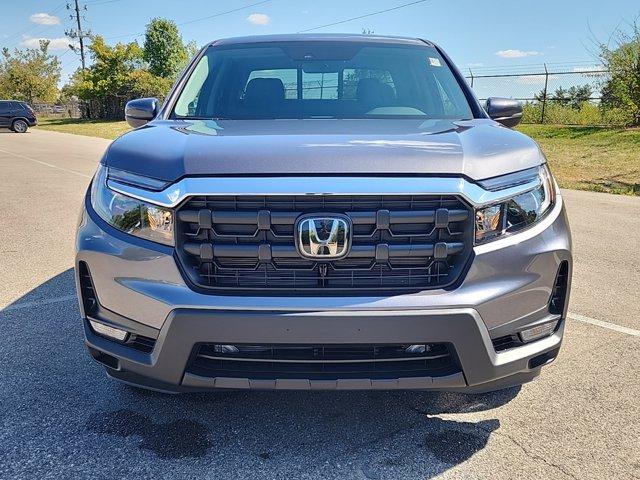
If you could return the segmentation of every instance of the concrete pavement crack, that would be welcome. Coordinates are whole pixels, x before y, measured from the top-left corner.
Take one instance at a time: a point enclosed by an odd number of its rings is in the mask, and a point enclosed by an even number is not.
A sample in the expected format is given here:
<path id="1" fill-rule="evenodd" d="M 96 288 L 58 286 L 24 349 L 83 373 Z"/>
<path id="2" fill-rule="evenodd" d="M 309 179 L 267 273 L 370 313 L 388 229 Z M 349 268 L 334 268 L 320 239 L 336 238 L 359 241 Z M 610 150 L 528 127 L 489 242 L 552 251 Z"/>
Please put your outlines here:
<path id="1" fill-rule="evenodd" d="M 575 480 L 577 480 L 576 476 L 569 472 L 563 467 L 550 461 L 536 453 L 531 452 L 514 437 L 507 433 L 501 432 L 498 430 L 490 430 L 482 427 L 479 423 L 475 423 L 474 426 L 479 429 L 490 435 L 497 435 L 506 438 L 519 448 L 520 448 L 525 455 L 531 459 L 538 460 L 549 466 L 559 471 L 566 476 Z M 408 404 L 404 404 L 410 409 L 417 413 L 421 414 L 427 417 L 438 417 L 438 415 L 434 415 L 420 410 L 419 409 Z"/>
<path id="2" fill-rule="evenodd" d="M 526 448 L 517 440 L 514 437 L 507 433 L 500 432 L 496 430 L 492 434 L 506 438 L 519 448 L 520 448 L 525 455 L 531 459 L 538 460 L 551 467 L 556 469 L 566 476 L 575 480 L 578 478 L 573 474 L 569 472 L 563 467 L 555 463 L 549 461 L 545 458 L 535 453 L 531 452 Z M 476 427 L 485 430 L 481 426 Z"/>

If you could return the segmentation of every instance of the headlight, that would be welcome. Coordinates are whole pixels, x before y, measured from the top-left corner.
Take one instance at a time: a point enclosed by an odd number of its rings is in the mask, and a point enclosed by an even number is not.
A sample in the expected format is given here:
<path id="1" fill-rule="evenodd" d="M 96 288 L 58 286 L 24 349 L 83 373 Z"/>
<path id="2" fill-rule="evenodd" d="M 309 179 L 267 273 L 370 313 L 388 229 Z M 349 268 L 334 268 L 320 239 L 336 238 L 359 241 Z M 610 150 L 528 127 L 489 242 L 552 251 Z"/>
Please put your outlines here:
<path id="1" fill-rule="evenodd" d="M 174 245 L 174 225 L 173 214 L 171 210 L 141 201 L 118 193 L 108 188 L 107 183 L 107 168 L 101 165 L 94 177 L 91 189 L 91 203 L 94 210 L 101 218 L 114 227 L 126 233 L 167 245 Z"/>
<path id="2" fill-rule="evenodd" d="M 531 172 L 528 178 L 524 175 L 518 175 L 512 174 L 504 177 L 501 185 L 500 178 L 485 182 L 495 190 L 533 181 L 537 178 L 539 182 L 538 186 L 515 196 L 500 203 L 476 209 L 476 232 L 475 239 L 477 244 L 485 243 L 525 229 L 531 226 L 543 218 L 551 209 L 555 202 L 555 186 L 550 172 L 546 164 Z"/>

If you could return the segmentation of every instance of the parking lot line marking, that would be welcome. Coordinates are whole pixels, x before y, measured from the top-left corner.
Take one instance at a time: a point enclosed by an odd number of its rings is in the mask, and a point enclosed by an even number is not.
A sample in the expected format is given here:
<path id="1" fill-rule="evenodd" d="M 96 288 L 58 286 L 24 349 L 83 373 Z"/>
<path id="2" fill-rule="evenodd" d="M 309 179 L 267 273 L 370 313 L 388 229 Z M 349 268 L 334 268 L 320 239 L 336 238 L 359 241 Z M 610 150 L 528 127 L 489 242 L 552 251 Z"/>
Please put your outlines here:
<path id="1" fill-rule="evenodd" d="M 48 167 L 77 175 L 87 178 L 92 178 L 92 176 L 81 173 L 74 170 L 68 169 L 32 158 L 27 156 L 2 149 L 0 149 L 0 153 L 1 152 L 20 158 L 34 162 Z"/>
<path id="2" fill-rule="evenodd" d="M 0 308 L 0 313 L 3 312 L 23 309 L 42 306 L 50 304 L 59 303 L 77 299 L 77 295 L 66 295 L 66 296 L 32 301 L 20 303 L 11 304 L 4 308 Z"/>
<path id="3" fill-rule="evenodd" d="M 640 330 L 633 329 L 631 328 L 618 325 L 608 322 L 596 319 L 578 314 L 572 313 L 568 313 L 567 316 L 568 318 L 586 323 L 619 332 L 634 336 L 640 337 Z"/>

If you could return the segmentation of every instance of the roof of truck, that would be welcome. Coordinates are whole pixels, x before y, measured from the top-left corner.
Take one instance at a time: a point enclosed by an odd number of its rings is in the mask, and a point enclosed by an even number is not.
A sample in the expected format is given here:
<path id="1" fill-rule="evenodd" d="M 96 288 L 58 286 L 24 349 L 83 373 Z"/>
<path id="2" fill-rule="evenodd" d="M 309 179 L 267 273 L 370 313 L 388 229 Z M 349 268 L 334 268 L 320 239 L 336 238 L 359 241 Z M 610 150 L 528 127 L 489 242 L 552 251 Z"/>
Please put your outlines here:
<path id="1" fill-rule="evenodd" d="M 258 35 L 254 36 L 235 37 L 216 40 L 208 44 L 217 46 L 241 44 L 290 42 L 349 42 L 386 44 L 425 45 L 433 46 L 431 42 L 418 38 L 395 36 L 352 34 L 316 33 L 299 34 Z"/>

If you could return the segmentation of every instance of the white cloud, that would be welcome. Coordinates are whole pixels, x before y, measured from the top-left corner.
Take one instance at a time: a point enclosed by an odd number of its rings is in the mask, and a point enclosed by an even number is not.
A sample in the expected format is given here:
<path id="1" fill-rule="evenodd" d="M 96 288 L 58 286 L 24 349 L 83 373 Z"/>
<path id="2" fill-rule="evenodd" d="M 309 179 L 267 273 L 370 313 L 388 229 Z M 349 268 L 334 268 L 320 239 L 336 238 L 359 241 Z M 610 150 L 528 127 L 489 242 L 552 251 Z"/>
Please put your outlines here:
<path id="1" fill-rule="evenodd" d="M 516 49 L 509 49 L 505 50 L 500 50 L 494 54 L 502 58 L 522 58 L 531 56 L 535 56 L 542 55 L 542 53 L 537 51 L 524 51 Z"/>
<path id="2" fill-rule="evenodd" d="M 262 26 L 267 25 L 271 22 L 271 18 L 268 15 L 260 13 L 251 13 L 246 19 L 248 22 L 254 25 L 260 25 Z"/>
<path id="3" fill-rule="evenodd" d="M 60 24 L 60 18 L 46 13 L 35 13 L 30 16 L 30 21 L 37 24 L 46 25 L 56 25 Z"/>
<path id="4" fill-rule="evenodd" d="M 49 50 L 52 51 L 60 50 L 64 50 L 68 49 L 70 43 L 75 45 L 77 41 L 65 37 L 51 38 L 37 37 L 23 36 L 23 39 L 20 45 L 29 48 L 39 48 L 39 44 L 40 40 L 49 40 Z"/>
<path id="5" fill-rule="evenodd" d="M 471 68 L 475 68 L 482 67 L 484 64 L 481 62 L 476 62 L 472 63 L 468 63 L 467 66 Z"/>

